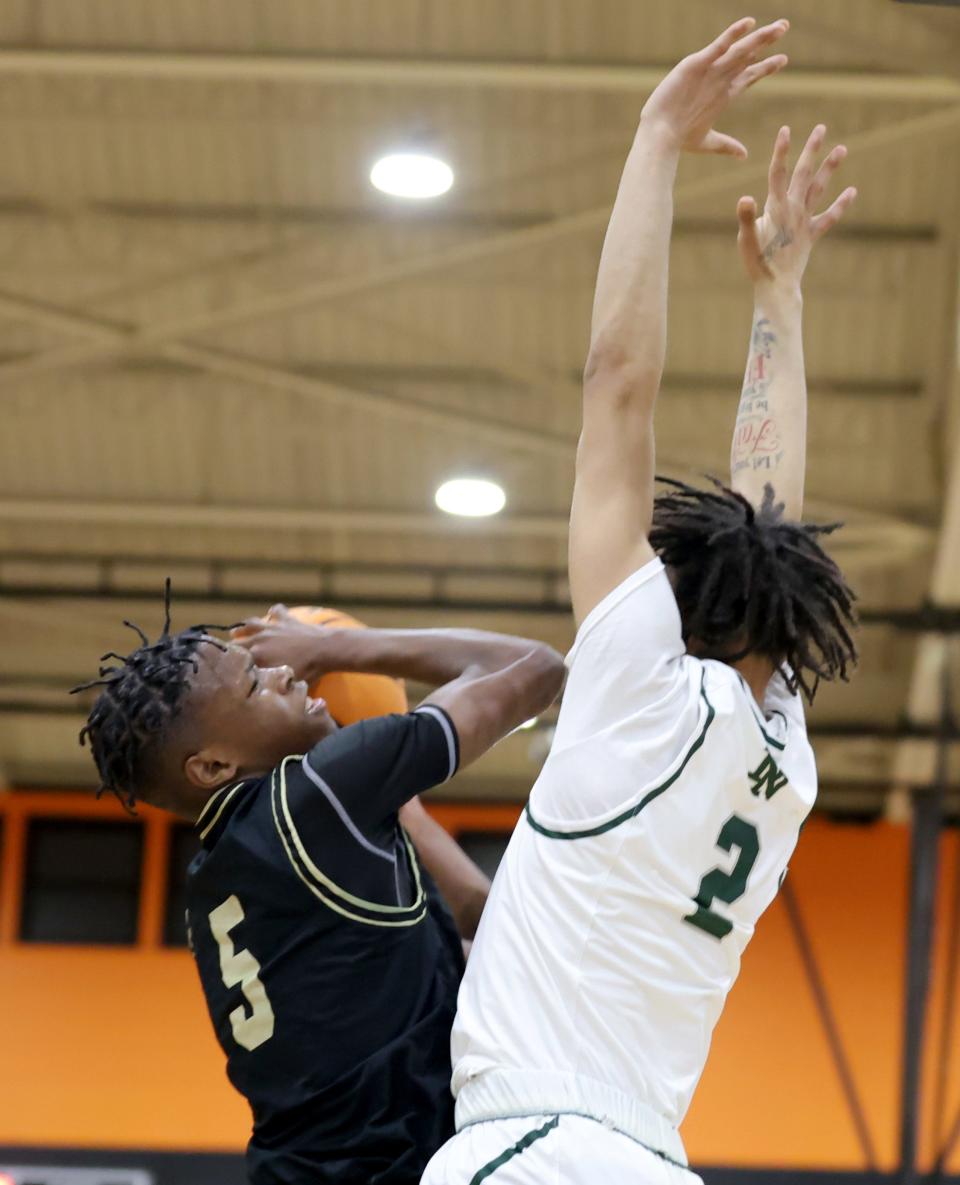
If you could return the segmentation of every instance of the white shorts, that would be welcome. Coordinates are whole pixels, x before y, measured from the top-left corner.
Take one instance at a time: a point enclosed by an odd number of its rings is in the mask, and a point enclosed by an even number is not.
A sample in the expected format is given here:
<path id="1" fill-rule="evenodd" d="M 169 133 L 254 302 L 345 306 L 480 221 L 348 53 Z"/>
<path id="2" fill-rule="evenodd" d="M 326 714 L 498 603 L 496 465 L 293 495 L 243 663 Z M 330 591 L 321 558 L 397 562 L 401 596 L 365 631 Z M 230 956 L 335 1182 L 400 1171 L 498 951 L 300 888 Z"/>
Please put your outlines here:
<path id="1" fill-rule="evenodd" d="M 695 1173 L 654 1153 L 631 1138 L 595 1120 L 576 1115 L 564 1114 L 493 1120 L 475 1123 L 461 1130 L 436 1153 L 427 1166 L 420 1185 L 547 1185 L 703 1185 Z"/>

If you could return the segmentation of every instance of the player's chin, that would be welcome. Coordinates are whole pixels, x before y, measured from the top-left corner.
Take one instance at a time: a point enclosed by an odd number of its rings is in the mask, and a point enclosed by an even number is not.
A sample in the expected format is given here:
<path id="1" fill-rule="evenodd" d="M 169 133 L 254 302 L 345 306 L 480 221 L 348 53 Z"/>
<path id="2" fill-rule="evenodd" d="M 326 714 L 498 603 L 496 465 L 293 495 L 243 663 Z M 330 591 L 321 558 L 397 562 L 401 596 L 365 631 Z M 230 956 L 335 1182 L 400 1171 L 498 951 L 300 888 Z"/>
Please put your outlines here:
<path id="1" fill-rule="evenodd" d="M 315 743 L 338 731 L 339 727 L 333 719 L 325 705 L 308 707 L 306 715 L 308 727 Z"/>

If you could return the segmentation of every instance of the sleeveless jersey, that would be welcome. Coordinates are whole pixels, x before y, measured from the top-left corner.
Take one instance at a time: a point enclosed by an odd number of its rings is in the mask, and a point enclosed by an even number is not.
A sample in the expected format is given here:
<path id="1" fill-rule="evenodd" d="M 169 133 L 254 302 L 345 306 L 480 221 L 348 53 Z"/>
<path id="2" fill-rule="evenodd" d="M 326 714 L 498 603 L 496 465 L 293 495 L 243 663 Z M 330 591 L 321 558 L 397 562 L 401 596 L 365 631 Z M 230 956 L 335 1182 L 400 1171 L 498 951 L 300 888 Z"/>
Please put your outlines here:
<path id="1" fill-rule="evenodd" d="M 708 1055 L 711 1035 L 757 922 L 776 894 L 816 792 L 816 772 L 800 702 L 775 675 L 762 712 L 738 672 L 722 662 L 698 660 L 685 653 L 678 608 L 659 558 L 635 572 L 585 619 L 568 660 L 569 674 L 554 744 L 498 871 L 461 987 L 452 1040 L 454 1094 L 489 1070 L 534 1071 L 586 1078 L 636 1099 L 675 1127 L 686 1112 Z"/>

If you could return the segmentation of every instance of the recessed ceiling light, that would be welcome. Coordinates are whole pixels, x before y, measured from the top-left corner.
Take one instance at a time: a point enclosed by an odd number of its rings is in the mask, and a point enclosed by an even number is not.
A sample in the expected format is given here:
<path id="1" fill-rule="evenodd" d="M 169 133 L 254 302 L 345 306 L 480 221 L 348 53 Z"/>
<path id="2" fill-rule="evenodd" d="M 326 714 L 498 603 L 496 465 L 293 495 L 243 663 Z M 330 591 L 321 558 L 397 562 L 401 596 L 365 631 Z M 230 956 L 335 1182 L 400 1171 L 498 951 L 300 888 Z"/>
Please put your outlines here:
<path id="1" fill-rule="evenodd" d="M 446 482 L 436 491 L 435 498 L 436 505 L 445 512 L 454 515 L 470 517 L 484 517 L 494 515 L 500 512 L 506 504 L 506 497 L 502 488 L 492 481 L 476 478 L 458 478 Z"/>
<path id="2" fill-rule="evenodd" d="M 383 157 L 375 163 L 370 174 L 370 181 L 377 189 L 394 196 L 417 199 L 431 198 L 444 194 L 451 188 L 454 180 L 453 169 L 444 161 L 431 155 L 416 153 L 395 153 Z"/>

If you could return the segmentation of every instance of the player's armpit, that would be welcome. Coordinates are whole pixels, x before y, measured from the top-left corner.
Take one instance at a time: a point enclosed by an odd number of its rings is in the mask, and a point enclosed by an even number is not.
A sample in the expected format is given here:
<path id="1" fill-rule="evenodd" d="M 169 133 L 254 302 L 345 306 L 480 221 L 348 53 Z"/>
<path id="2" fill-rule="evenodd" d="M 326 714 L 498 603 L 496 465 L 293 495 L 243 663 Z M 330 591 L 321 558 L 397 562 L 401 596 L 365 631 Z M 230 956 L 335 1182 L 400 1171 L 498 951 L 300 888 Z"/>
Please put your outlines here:
<path id="1" fill-rule="evenodd" d="M 574 615 L 578 626 L 593 608 L 629 575 L 654 557 L 647 537 L 652 517 L 654 474 L 653 399 L 637 399 L 627 377 L 600 374 L 585 380 L 583 424 L 578 450 L 569 539 L 569 574 Z"/>
<path id="2" fill-rule="evenodd" d="M 490 890 L 490 881 L 446 830 L 429 815 L 418 798 L 413 798 L 400 809 L 399 818 L 415 847 L 420 860 L 433 878 L 456 923 L 458 931 L 467 945 L 475 934 Z"/>
<path id="3" fill-rule="evenodd" d="M 429 696 L 422 709 L 427 710 L 433 706 L 442 708 L 452 722 L 458 736 L 460 767 L 470 764 L 520 724 L 543 711 L 552 703 L 561 689 L 565 670 L 562 658 L 548 646 L 530 642 L 530 649 L 510 665 L 491 672 L 468 670 L 459 678 L 440 688 Z"/>

